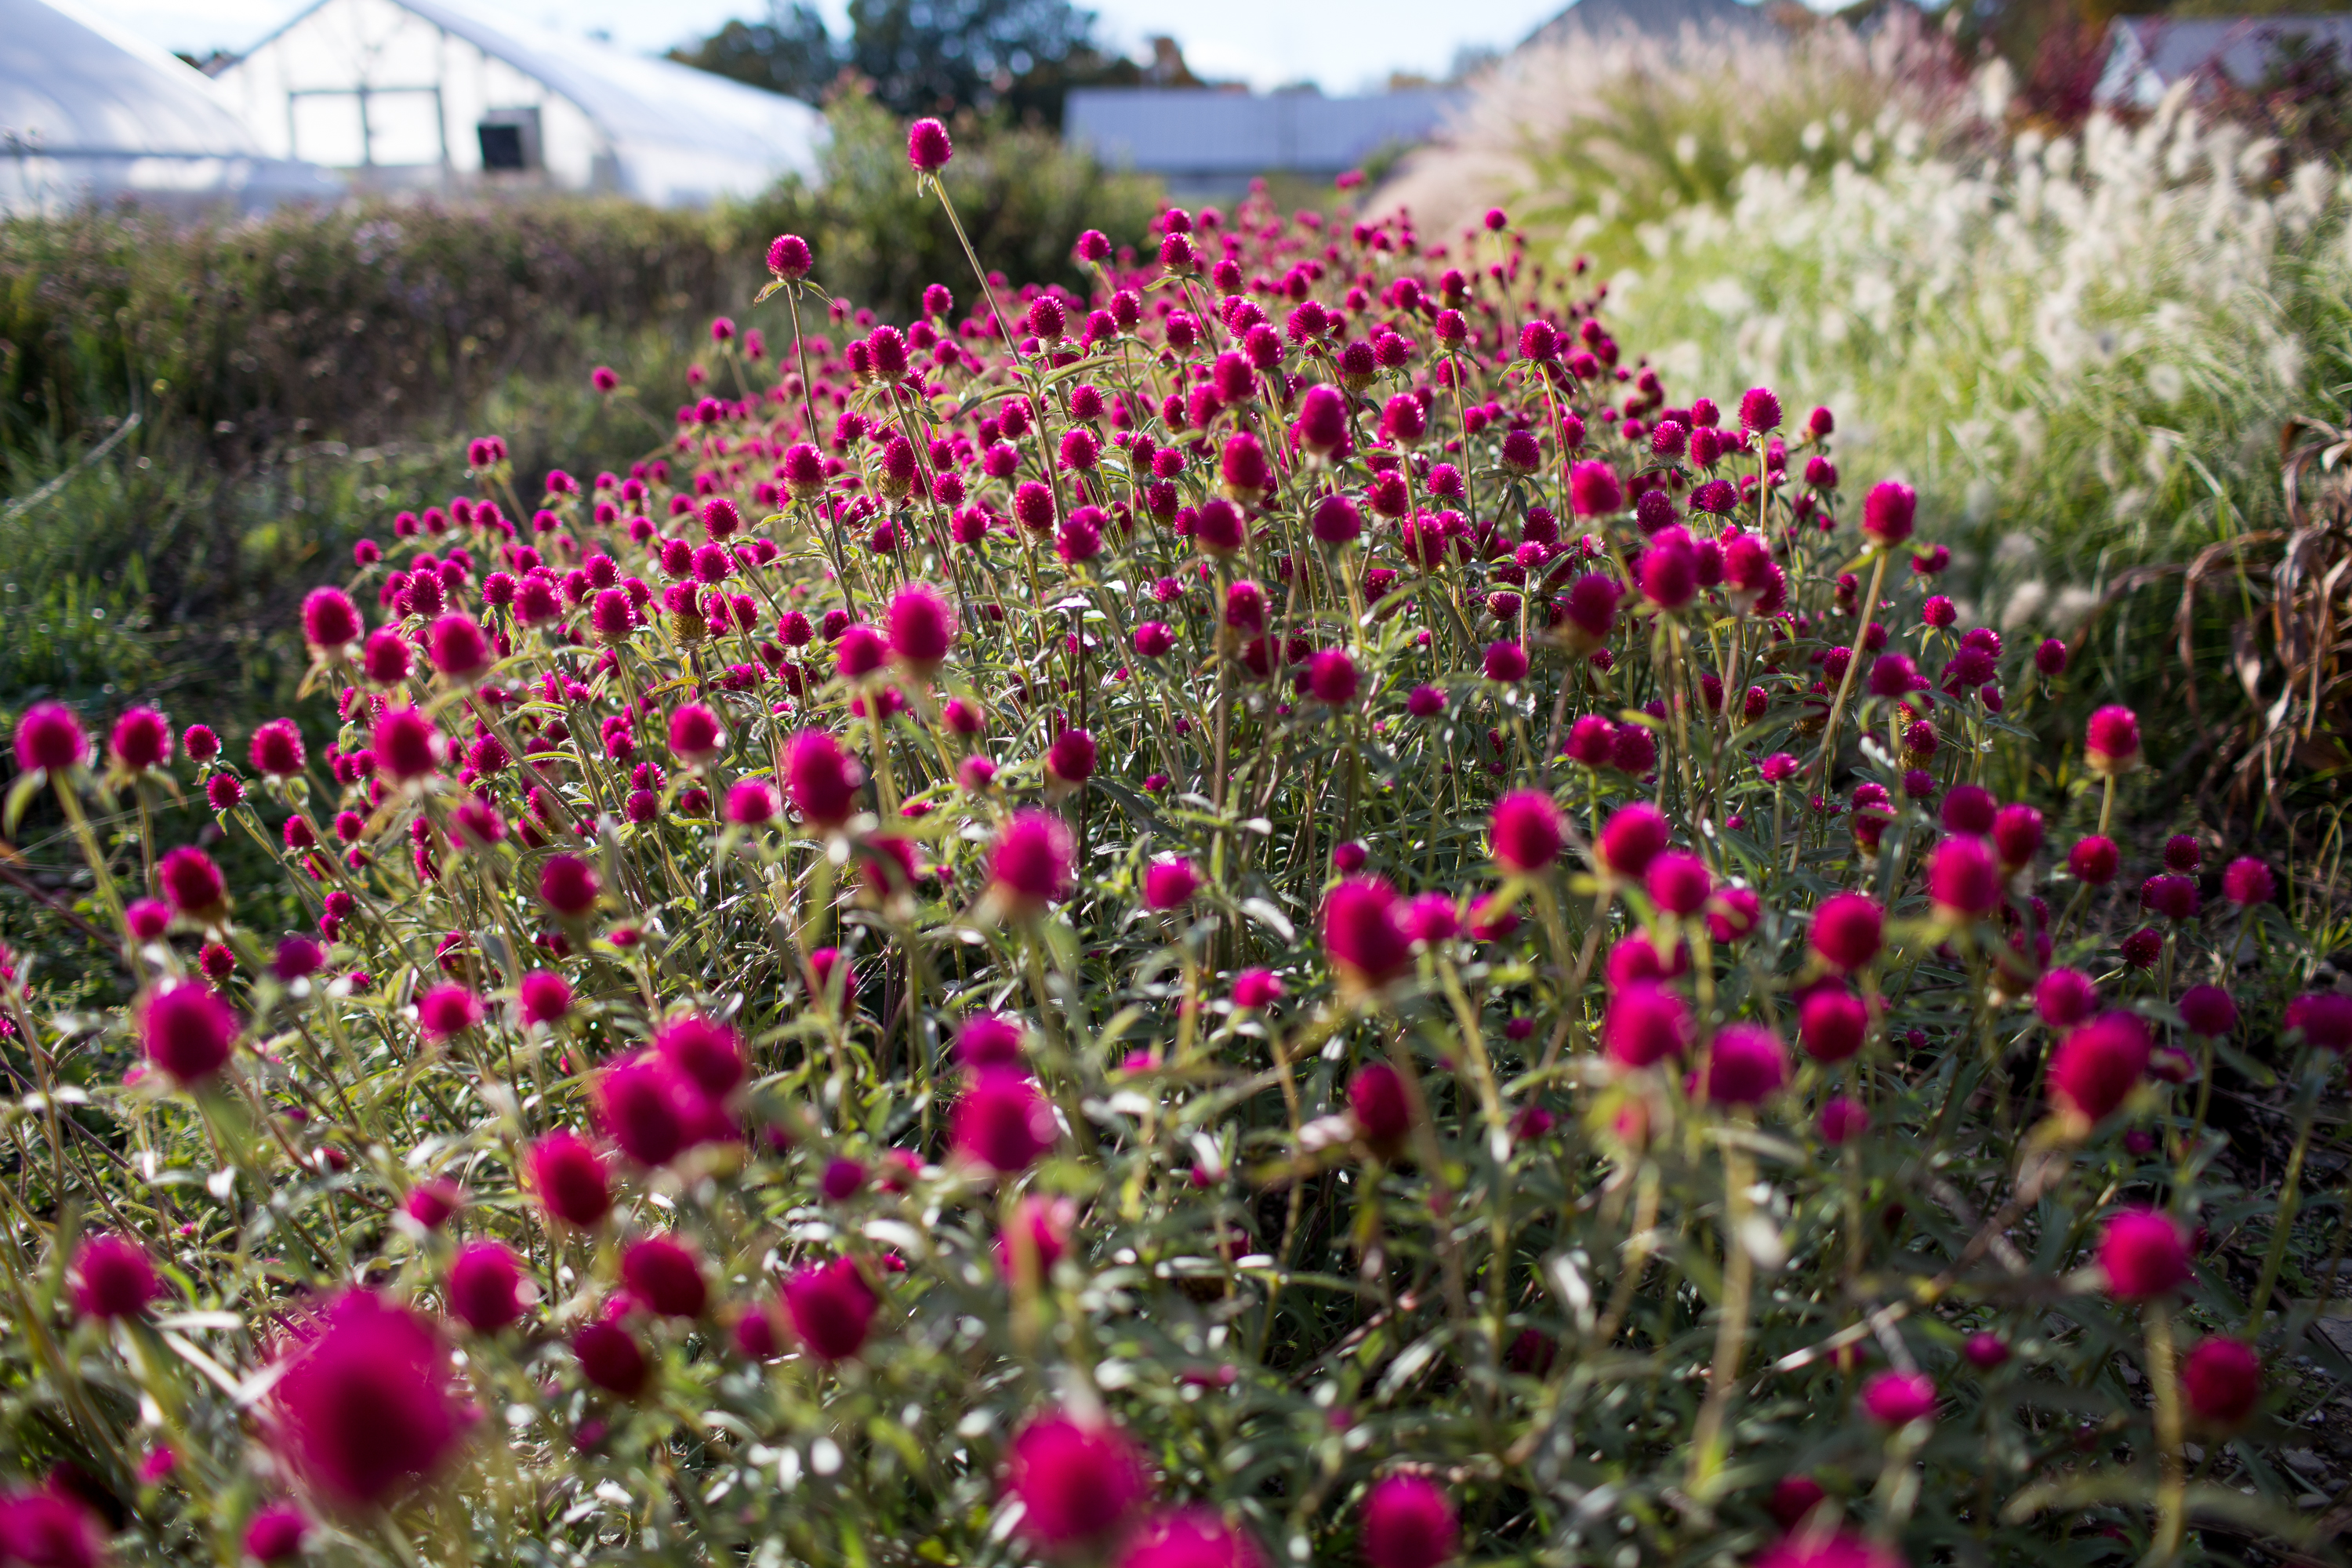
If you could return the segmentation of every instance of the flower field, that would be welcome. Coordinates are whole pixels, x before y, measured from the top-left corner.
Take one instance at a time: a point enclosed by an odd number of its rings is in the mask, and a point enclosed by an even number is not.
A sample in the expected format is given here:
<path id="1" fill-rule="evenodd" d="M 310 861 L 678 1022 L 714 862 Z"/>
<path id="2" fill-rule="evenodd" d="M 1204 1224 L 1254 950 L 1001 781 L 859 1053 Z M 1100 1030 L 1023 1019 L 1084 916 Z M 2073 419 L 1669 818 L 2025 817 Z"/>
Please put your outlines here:
<path id="1" fill-rule="evenodd" d="M 2183 1560 L 2324 1549 L 2337 1523 L 2303 1455 L 2351 1368 L 2317 1327 L 2346 1252 L 2336 863 L 2193 831 L 2148 835 L 2147 767 L 2174 740 L 2084 690 L 2067 643 L 2005 635 L 1944 592 L 1953 552 L 1906 483 L 1851 468 L 1838 432 L 1872 412 L 1681 382 L 1615 339 L 1601 291 L 1537 268 L 1505 211 L 1447 237 L 1257 200 L 1073 239 L 1091 291 L 1012 287 L 978 254 L 903 327 L 829 309 L 804 238 L 776 237 L 760 303 L 709 328 L 711 375 L 626 472 L 521 471 L 496 433 L 472 438 L 465 492 L 390 519 L 302 603 L 307 689 L 340 717 L 226 732 L 193 702 L 21 714 L 6 831 L 72 844 L 90 875 L 76 920 L 128 1004 L 17 954 L 5 973 L 6 1125 L 0 1562 L 1114 1563 L 1125 1568 L 1707 1562 L 1784 1568 Z M 948 132 L 919 121 L 906 177 L 962 234 Z M 669 405 L 622 365 L 595 372 L 596 396 Z"/>

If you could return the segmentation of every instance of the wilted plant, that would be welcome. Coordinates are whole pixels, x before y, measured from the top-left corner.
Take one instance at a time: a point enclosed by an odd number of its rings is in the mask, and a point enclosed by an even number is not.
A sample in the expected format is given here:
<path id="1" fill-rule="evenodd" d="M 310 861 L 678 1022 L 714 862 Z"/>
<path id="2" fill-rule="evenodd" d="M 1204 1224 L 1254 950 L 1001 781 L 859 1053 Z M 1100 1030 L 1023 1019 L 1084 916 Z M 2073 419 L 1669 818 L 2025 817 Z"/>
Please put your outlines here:
<path id="1" fill-rule="evenodd" d="M 2125 825 L 2150 736 L 2121 708 L 2092 720 L 2069 798 L 2001 804 L 1983 784 L 2067 659 L 1959 622 L 1906 486 L 1845 482 L 1828 409 L 1797 416 L 1769 389 L 1687 398 L 1621 352 L 1590 300 L 1528 295 L 1505 215 L 1465 254 L 1399 228 L 1253 203 L 1158 219 L 1143 265 L 1081 235 L 1095 294 L 935 286 L 919 321 L 839 342 L 790 329 L 780 380 L 680 406 L 676 435 L 625 474 L 521 476 L 495 436 L 474 441 L 470 493 L 395 521 L 301 616 L 337 733 L 272 723 L 235 743 L 133 708 L 97 748 L 62 707 L 22 715 L 9 818 L 56 811 L 138 995 L 107 1016 L 45 1006 L 40 974 L 10 972 L 9 1311 L 10 1436 L 29 1483 L 0 1509 L 0 1552 L 229 1559 L 1220 1563 L 1697 1558 L 1796 1564 L 2022 1558 L 2105 1535 L 2154 1561 L 2303 1531 L 2270 1456 L 2320 1394 L 2294 1369 L 2345 1247 L 2338 1204 L 2305 1194 L 2352 1004 L 2311 984 L 2315 890 L 2230 847 L 2184 836 L 2144 882 Z M 193 784 L 219 828 L 267 849 L 307 925 L 268 930 L 173 802 Z M 2216 1077 L 2276 1086 L 2289 1173 L 2275 1189 L 2213 1123 Z M 768 251 L 782 321 L 814 326 L 809 247 L 784 235 Z M 954 149 L 928 121 L 908 139 L 918 188 L 949 201 Z M 2058 853 L 2042 807 L 2085 828 Z"/>

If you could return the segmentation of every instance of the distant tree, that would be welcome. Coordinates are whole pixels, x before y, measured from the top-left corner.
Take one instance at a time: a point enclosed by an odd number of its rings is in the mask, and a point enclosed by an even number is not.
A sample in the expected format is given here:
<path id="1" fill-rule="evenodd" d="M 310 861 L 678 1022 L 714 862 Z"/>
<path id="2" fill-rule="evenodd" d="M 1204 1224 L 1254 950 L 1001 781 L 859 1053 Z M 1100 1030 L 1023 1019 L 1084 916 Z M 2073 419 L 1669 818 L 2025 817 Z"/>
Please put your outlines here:
<path id="1" fill-rule="evenodd" d="M 797 1 L 787 9 L 779 4 L 765 23 L 732 21 L 699 44 L 672 51 L 674 59 L 763 88 L 814 100 L 846 69 L 866 81 L 876 100 L 902 116 L 972 111 L 1058 130 L 1066 92 L 1075 86 L 1141 84 L 1154 71 L 1103 47 L 1095 37 L 1096 16 L 1062 0 L 850 0 L 848 40 L 837 43 L 814 8 Z"/>
<path id="2" fill-rule="evenodd" d="M 692 47 L 672 49 L 670 58 L 753 86 L 814 102 L 819 100 L 844 65 L 823 17 L 808 4 L 775 5 L 765 22 L 729 21 L 720 30 Z"/>

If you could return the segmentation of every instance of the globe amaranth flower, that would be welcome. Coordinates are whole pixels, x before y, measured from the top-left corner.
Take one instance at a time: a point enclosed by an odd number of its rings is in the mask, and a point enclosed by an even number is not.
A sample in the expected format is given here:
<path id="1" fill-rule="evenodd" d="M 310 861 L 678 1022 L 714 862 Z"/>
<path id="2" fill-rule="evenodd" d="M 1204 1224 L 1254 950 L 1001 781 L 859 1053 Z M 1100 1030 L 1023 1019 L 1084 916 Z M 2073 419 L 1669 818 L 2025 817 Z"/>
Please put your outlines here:
<path id="1" fill-rule="evenodd" d="M 1777 1092 L 1788 1080 L 1788 1061 L 1784 1047 L 1770 1029 L 1755 1024 L 1732 1024 L 1718 1030 L 1707 1052 L 1706 1099 L 1717 1105 L 1753 1106 Z"/>
<path id="2" fill-rule="evenodd" d="M 2095 985 L 2089 976 L 2074 968 L 2063 967 L 2049 970 L 2036 985 L 2034 995 L 2035 1010 L 2045 1025 L 2059 1029 L 2071 1028 L 2089 1017 L 2096 1003 Z"/>
<path id="3" fill-rule="evenodd" d="M 982 1013 L 966 1019 L 956 1032 L 955 1049 L 959 1061 L 968 1068 L 1010 1068 L 1019 1065 L 1024 1034 L 1017 1021 L 997 1014 Z"/>
<path id="4" fill-rule="evenodd" d="M 759 827 L 773 820 L 780 808 L 780 802 L 773 786 L 766 779 L 740 779 L 729 788 L 724 808 L 726 820 L 738 826 Z"/>
<path id="5" fill-rule="evenodd" d="M 2199 911 L 2200 902 L 2197 882 L 2193 877 L 2173 874 L 2162 874 L 2148 878 L 2141 888 L 2141 904 L 2164 920 L 2179 922 L 2193 918 Z"/>
<path id="6" fill-rule="evenodd" d="M 1200 887 L 1200 878 L 1191 860 L 1179 857 L 1171 857 L 1153 861 L 1145 868 L 1143 892 L 1146 908 L 1162 911 L 1176 909 L 1190 901 Z"/>
<path id="7" fill-rule="evenodd" d="M 378 772 L 395 784 L 413 784 L 437 772 L 446 758 L 447 739 L 428 716 L 411 706 L 388 710 L 375 724 L 370 740 Z"/>
<path id="8" fill-rule="evenodd" d="M 825 1264 L 802 1268 L 786 1279 L 780 1294 L 795 1339 L 814 1357 L 829 1363 L 854 1358 L 865 1345 L 880 1302 L 853 1260 L 845 1257 Z"/>
<path id="9" fill-rule="evenodd" d="M 1004 1175 L 1019 1174 L 1052 1148 L 1058 1136 L 1058 1123 L 1049 1102 L 1028 1075 L 1013 1068 L 996 1067 L 978 1070 L 950 1110 L 950 1142 L 962 1155 L 989 1171 Z"/>
<path id="10" fill-rule="evenodd" d="M 1107 1542 L 1116 1535 L 1150 1497 L 1152 1484 L 1141 1452 L 1121 1429 L 1104 1419 L 1084 1420 L 1059 1410 L 1034 1417 L 1013 1437 L 1004 1479 L 1005 1492 L 1023 1508 L 1018 1530 L 1031 1543 L 1052 1552 Z"/>
<path id="11" fill-rule="evenodd" d="M 32 1568 L 96 1568 L 108 1560 L 105 1522 L 60 1479 L 53 1479 L 49 1485 L 36 1489 L 10 1489 L 0 1492 L 0 1561 Z M 170 1448 L 159 1450 L 168 1457 Z"/>
<path id="12" fill-rule="evenodd" d="M 654 1051 L 642 1051 L 615 1060 L 598 1071 L 591 1086 L 591 1100 L 603 1130 L 633 1163 L 649 1169 L 667 1164 L 679 1154 L 722 1133 L 723 1118 L 693 1079 L 670 1059 Z"/>
<path id="13" fill-rule="evenodd" d="M 1601 869 L 1609 876 L 1628 880 L 1642 878 L 1651 862 L 1666 848 L 1671 830 L 1664 814 L 1646 803 L 1637 802 L 1619 808 L 1605 823 L 1595 842 L 1595 857 Z"/>
<path id="14" fill-rule="evenodd" d="M 2109 1293 L 2122 1300 L 2146 1300 L 2168 1296 L 2188 1283 L 2193 1272 L 2186 1231 L 2172 1216 L 2154 1208 L 2136 1207 L 2122 1209 L 2109 1220 L 2096 1247 L 2096 1261 L 2106 1278 Z"/>
<path id="15" fill-rule="evenodd" d="M 1999 808 L 1989 826 L 2004 873 L 2012 873 L 2030 864 L 2040 848 L 2044 836 L 2044 822 L 2042 813 L 2030 805 L 2014 804 Z"/>
<path id="16" fill-rule="evenodd" d="M 950 603 L 934 588 L 918 583 L 902 589 L 891 599 L 885 618 L 891 653 L 904 665 L 922 675 L 935 671 L 945 660 L 958 636 L 957 617 Z"/>
<path id="17" fill-rule="evenodd" d="M 564 977 L 551 971 L 539 970 L 524 974 L 518 985 L 518 999 L 520 1015 L 526 1024 L 549 1025 L 561 1020 L 571 1011 L 573 1000 L 572 987 Z"/>
<path id="18" fill-rule="evenodd" d="M 463 985 L 451 984 L 431 987 L 418 997 L 416 1006 L 419 1031 L 429 1042 L 443 1043 L 466 1033 L 479 1024 L 483 1016 L 480 999 Z"/>
<path id="19" fill-rule="evenodd" d="M 1118 1559 L 1116 1568 L 1265 1568 L 1266 1559 L 1249 1535 L 1227 1523 L 1215 1511 L 1203 1507 L 1192 1507 L 1160 1514 L 1138 1533 Z"/>
<path id="20" fill-rule="evenodd" d="M 1389 1063 L 1374 1060 L 1360 1068 L 1349 1080 L 1347 1090 L 1349 1111 L 1360 1137 L 1377 1154 L 1385 1159 L 1393 1159 L 1402 1152 L 1415 1121 L 1412 1100 L 1402 1076 Z"/>
<path id="21" fill-rule="evenodd" d="M 1840 983 L 1825 983 L 1806 992 L 1798 1003 L 1799 1042 L 1809 1056 L 1826 1064 L 1847 1060 L 1859 1052 L 1866 1040 L 1870 1016 L 1864 1000 Z"/>
<path id="22" fill-rule="evenodd" d="M 2140 760 L 2141 743 L 2137 717 L 2130 708 L 2110 704 L 2093 712 L 2085 731 L 2085 763 L 2093 772 L 2111 778 L 2136 767 Z"/>
<path id="23" fill-rule="evenodd" d="M 1999 866 L 1983 840 L 1970 834 L 1946 837 L 1931 851 L 1926 869 L 1930 898 L 1940 919 L 1956 923 L 1970 922 L 1990 913 L 2001 900 L 2001 879 Z"/>
<path id="24" fill-rule="evenodd" d="M 498 657 L 488 635 L 471 616 L 451 613 L 436 619 L 426 631 L 426 656 L 436 670 L 452 682 L 466 683 L 477 680 L 489 670 Z"/>
<path id="25" fill-rule="evenodd" d="M 990 896 L 1000 909 L 1016 918 L 1033 918 L 1074 892 L 1076 845 L 1073 835 L 1058 815 L 1032 810 L 1016 813 L 1001 832 L 990 857 Z"/>
<path id="26" fill-rule="evenodd" d="M 1896 1427 L 1933 1416 L 1937 1400 L 1935 1382 L 1924 1373 L 1889 1370 L 1874 1374 L 1865 1383 L 1862 1394 L 1863 1407 L 1870 1419 L 1883 1426 Z"/>
<path id="27" fill-rule="evenodd" d="M 1905 1568 L 1905 1560 L 1895 1552 L 1865 1538 L 1840 1531 L 1823 1536 L 1806 1532 L 1793 1533 L 1766 1550 L 1756 1558 L 1752 1568 Z"/>
<path id="28" fill-rule="evenodd" d="M 1833 1096 L 1823 1105 L 1817 1122 L 1819 1132 L 1825 1142 L 1832 1146 L 1842 1146 L 1863 1136 L 1869 1129 L 1870 1120 L 1866 1108 L 1858 1101 L 1845 1096 Z"/>
<path id="29" fill-rule="evenodd" d="M 674 755 L 689 766 L 700 767 L 717 759 L 723 744 L 723 734 L 717 715 L 706 705 L 692 703 L 681 706 L 669 716 L 667 742 Z"/>
<path id="30" fill-rule="evenodd" d="M 2260 1405 L 2263 1394 L 2263 1368 L 2259 1354 L 2242 1341 L 2226 1336 L 2212 1336 L 2199 1342 L 2183 1358 L 2180 1369 L 2181 1388 L 2189 1412 L 2201 1426 L 2220 1432 L 2232 1432 L 2245 1426 Z"/>
<path id="31" fill-rule="evenodd" d="M 1319 650 L 1310 657 L 1306 673 L 1306 689 L 1315 700 L 1335 707 L 1351 702 L 1359 693 L 1360 679 L 1354 661 L 1344 649 L 1328 648 Z"/>
<path id="32" fill-rule="evenodd" d="M 1532 790 L 1509 793 L 1497 801 L 1489 816 L 1489 850 L 1496 865 L 1509 876 L 1535 876 L 1549 868 L 1558 858 L 1563 844 L 1564 830 L 1559 810 L 1548 795 Z"/>
<path id="33" fill-rule="evenodd" d="M 84 764 L 90 750 L 88 737 L 72 710 L 58 702 L 40 702 L 31 707 L 18 719 L 15 747 L 20 768 L 28 773 L 36 771 L 58 772 Z"/>
<path id="34" fill-rule="evenodd" d="M 162 1286 L 146 1248 L 124 1237 L 100 1234 L 85 1238 L 76 1251 L 68 1272 L 76 1308 L 84 1317 L 106 1321 L 140 1316 L 162 1294 Z"/>
<path id="35" fill-rule="evenodd" d="M 805 729 L 795 732 L 786 746 L 784 770 L 786 795 L 805 822 L 821 828 L 836 829 L 845 825 L 856 809 L 856 795 L 863 782 L 861 768 L 840 747 L 832 735 L 821 731 Z"/>
<path id="36" fill-rule="evenodd" d="M 779 280 L 794 281 L 805 277 L 813 267 L 813 253 L 807 242 L 796 234 L 781 234 L 772 240 L 767 251 L 766 259 L 769 269 Z"/>
<path id="37" fill-rule="evenodd" d="M 2070 850 L 2068 860 L 2069 871 L 2076 879 L 2089 886 L 2104 886 L 2114 879 L 2120 867 L 2120 850 L 2113 840 L 2102 836 L 2089 836 L 2078 840 Z"/>
<path id="38" fill-rule="evenodd" d="M 1377 989 L 1405 973 L 1412 965 L 1411 938 L 1402 923 L 1394 888 L 1379 877 L 1350 877 L 1339 881 L 1325 897 L 1321 923 L 1325 950 L 1345 985 L 1359 989 Z"/>
<path id="39" fill-rule="evenodd" d="M 1419 1476 L 1397 1475 L 1375 1482 L 1364 1499 L 1360 1535 L 1360 1551 L 1369 1568 L 1438 1568 L 1457 1555 L 1461 1545 L 1458 1516 L 1453 1500 L 1433 1481 Z"/>
<path id="40" fill-rule="evenodd" d="M 282 778 L 294 776 L 303 772 L 306 764 L 306 754 L 299 731 L 292 720 L 280 718 L 265 722 L 257 728 L 250 745 L 249 761 L 255 771 L 269 776 Z"/>
<path id="41" fill-rule="evenodd" d="M 297 1336 L 270 1394 L 268 1429 L 281 1462 L 333 1501 L 353 1507 L 381 1505 L 406 1488 L 438 1472 L 451 1458 L 467 1430 L 467 1414 L 453 1383 L 448 1352 L 425 1321 L 367 1290 L 351 1289 L 333 1299 Z"/>
<path id="42" fill-rule="evenodd" d="M 624 1399 L 634 1399 L 645 1392 L 653 1380 L 653 1366 L 642 1347 L 621 1321 L 607 1320 L 587 1322 L 575 1331 L 571 1345 L 583 1376 L 593 1385 Z"/>
<path id="43" fill-rule="evenodd" d="M 1046 777 L 1050 783 L 1069 787 L 1083 784 L 1095 772 L 1098 760 L 1098 749 L 1091 732 L 1074 727 L 1064 730 L 1048 747 L 1045 761 Z"/>
<path id="44" fill-rule="evenodd" d="M 1693 1024 L 1687 1008 L 1679 995 L 1661 985 L 1644 981 L 1620 986 L 1610 998 L 1602 1016 L 1601 1037 L 1603 1050 L 1611 1061 L 1624 1068 L 1643 1068 L 1684 1053 L 1693 1039 Z"/>
<path id="45" fill-rule="evenodd" d="M 310 1525 L 299 1509 L 289 1502 L 268 1505 L 256 1512 L 247 1523 L 243 1542 L 246 1552 L 264 1565 L 293 1562 L 301 1556 L 310 1539 Z"/>
<path id="46" fill-rule="evenodd" d="M 1713 874 L 1700 857 L 1679 851 L 1668 851 L 1653 858 L 1643 877 L 1646 893 L 1662 912 L 1685 919 L 1704 910 L 1713 890 Z"/>
<path id="47" fill-rule="evenodd" d="M 733 1028 L 696 1013 L 685 1013 L 670 1019 L 655 1031 L 652 1045 L 654 1054 L 686 1076 L 707 1098 L 722 1101 L 745 1081 L 749 1069 L 740 1038 Z"/>
<path id="48" fill-rule="evenodd" d="M 433 1177 L 420 1182 L 411 1189 L 403 1205 L 404 1213 L 418 1225 L 428 1230 L 437 1229 L 467 1202 L 465 1191 L 447 1178 Z"/>
<path id="49" fill-rule="evenodd" d="M 521 1265 L 511 1250 L 500 1242 L 484 1237 L 460 1247 L 450 1265 L 446 1295 L 450 1314 L 477 1333 L 495 1333 L 520 1319 L 525 1310 Z"/>
<path id="50" fill-rule="evenodd" d="M 201 924 L 217 924 L 226 918 L 227 899 L 225 879 L 216 863 L 202 850 L 191 846 L 180 846 L 165 853 L 156 865 L 156 880 L 166 900 L 178 914 Z"/>
<path id="51" fill-rule="evenodd" d="M 1762 923 L 1761 900 L 1749 889 L 1729 885 L 1716 890 L 1706 906 L 1706 923 L 1711 939 L 1721 944 L 1732 944 L 1755 932 Z"/>
<path id="52" fill-rule="evenodd" d="M 561 854 L 551 857 L 541 868 L 538 889 L 541 902 L 563 920 L 583 920 L 594 909 L 602 890 L 601 878 L 586 860 L 572 855 Z"/>
<path id="53" fill-rule="evenodd" d="M 2290 1002 L 2284 1016 L 2284 1027 L 2287 1033 L 2300 1036 L 2305 1045 L 2342 1055 L 2352 1050 L 2352 996 L 2333 992 L 2305 994 Z"/>
<path id="54" fill-rule="evenodd" d="M 951 160 L 953 152 L 951 141 L 944 125 L 938 119 L 926 118 L 915 121 L 909 128 L 907 145 L 909 163 L 917 170 L 925 174 L 935 174 Z"/>
<path id="55" fill-rule="evenodd" d="M 1870 542 L 1883 549 L 1893 549 L 1908 540 L 1913 532 L 1917 498 L 1912 487 L 1895 480 L 1885 480 L 1873 487 L 1864 499 L 1861 531 Z"/>
<path id="56" fill-rule="evenodd" d="M 2193 1034 L 2212 1038 L 2226 1037 L 2234 1031 L 2239 1016 L 2237 1005 L 2228 991 L 2212 984 L 2200 984 L 2184 990 L 2178 1001 L 2178 1008 L 2185 1026 Z"/>
<path id="57" fill-rule="evenodd" d="M 1875 958 L 1881 947 L 1885 913 L 1875 900 L 1862 893 L 1834 894 L 1816 908 L 1810 940 L 1814 952 L 1831 970 L 1849 973 L 1865 967 Z"/>
<path id="58" fill-rule="evenodd" d="M 657 1315 L 688 1320 L 700 1317 L 709 1300 L 709 1288 L 700 1264 L 690 1249 L 668 1236 L 654 1236 L 634 1241 L 622 1251 L 621 1279 L 635 1300 Z"/>
<path id="59" fill-rule="evenodd" d="M 1571 508 L 1578 518 L 1609 517 L 1622 511 L 1625 502 L 1622 484 L 1613 468 L 1605 461 L 1587 460 L 1572 464 L 1569 474 Z"/>
<path id="60" fill-rule="evenodd" d="M 539 1140 L 527 1152 L 524 1163 L 524 1183 L 551 1217 L 583 1229 L 599 1224 L 610 1211 L 613 1198 L 604 1160 L 593 1145 L 574 1132 L 561 1129 Z"/>
<path id="61" fill-rule="evenodd" d="M 145 1057 L 178 1087 L 188 1088 L 208 1079 L 226 1067 L 242 1026 L 233 1008 L 207 985 L 198 982 L 182 980 L 163 982 L 152 991 L 139 1011 L 142 1042 Z"/>
<path id="62" fill-rule="evenodd" d="M 127 710 L 117 721 L 110 737 L 109 751 L 117 767 L 126 773 L 139 773 L 159 767 L 169 762 L 174 746 L 169 721 L 156 709 L 141 706 Z"/>
<path id="63" fill-rule="evenodd" d="M 2135 1014 L 2111 1011 L 2067 1034 L 2053 1053 L 2048 1072 L 2049 1094 L 2061 1113 L 2085 1128 L 2101 1121 L 2116 1110 L 2147 1072 L 2152 1045 L 2145 1024 Z"/>

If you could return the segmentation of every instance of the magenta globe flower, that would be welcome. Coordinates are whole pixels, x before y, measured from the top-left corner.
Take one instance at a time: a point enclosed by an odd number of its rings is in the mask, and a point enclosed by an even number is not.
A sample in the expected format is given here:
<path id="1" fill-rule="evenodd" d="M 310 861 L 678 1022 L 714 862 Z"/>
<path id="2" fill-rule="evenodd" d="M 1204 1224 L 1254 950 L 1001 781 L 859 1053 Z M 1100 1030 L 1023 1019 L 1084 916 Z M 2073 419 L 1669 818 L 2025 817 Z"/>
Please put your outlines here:
<path id="1" fill-rule="evenodd" d="M 448 1352 L 425 1321 L 369 1291 L 353 1289 L 333 1299 L 298 1332 L 269 1396 L 269 1429 L 280 1461 L 339 1504 L 377 1506 L 439 1471 L 453 1456 L 466 1431 L 466 1414 L 456 1389 Z"/>
<path id="2" fill-rule="evenodd" d="M 1120 1428 L 1104 1422 L 1085 1422 L 1059 1411 L 1032 1418 L 1012 1440 L 1004 1479 L 1005 1494 L 1021 1505 L 1020 1532 L 1035 1546 L 1050 1551 L 1065 1551 L 1107 1541 L 1125 1526 L 1150 1494 L 1152 1485 L 1140 1451 Z"/>
<path id="3" fill-rule="evenodd" d="M 1360 1548 L 1369 1568 L 1438 1568 L 1458 1554 L 1461 1543 L 1458 1518 L 1453 1500 L 1433 1482 L 1419 1476 L 1399 1475 L 1376 1482 L 1366 1497 L 1361 1516 Z"/>

